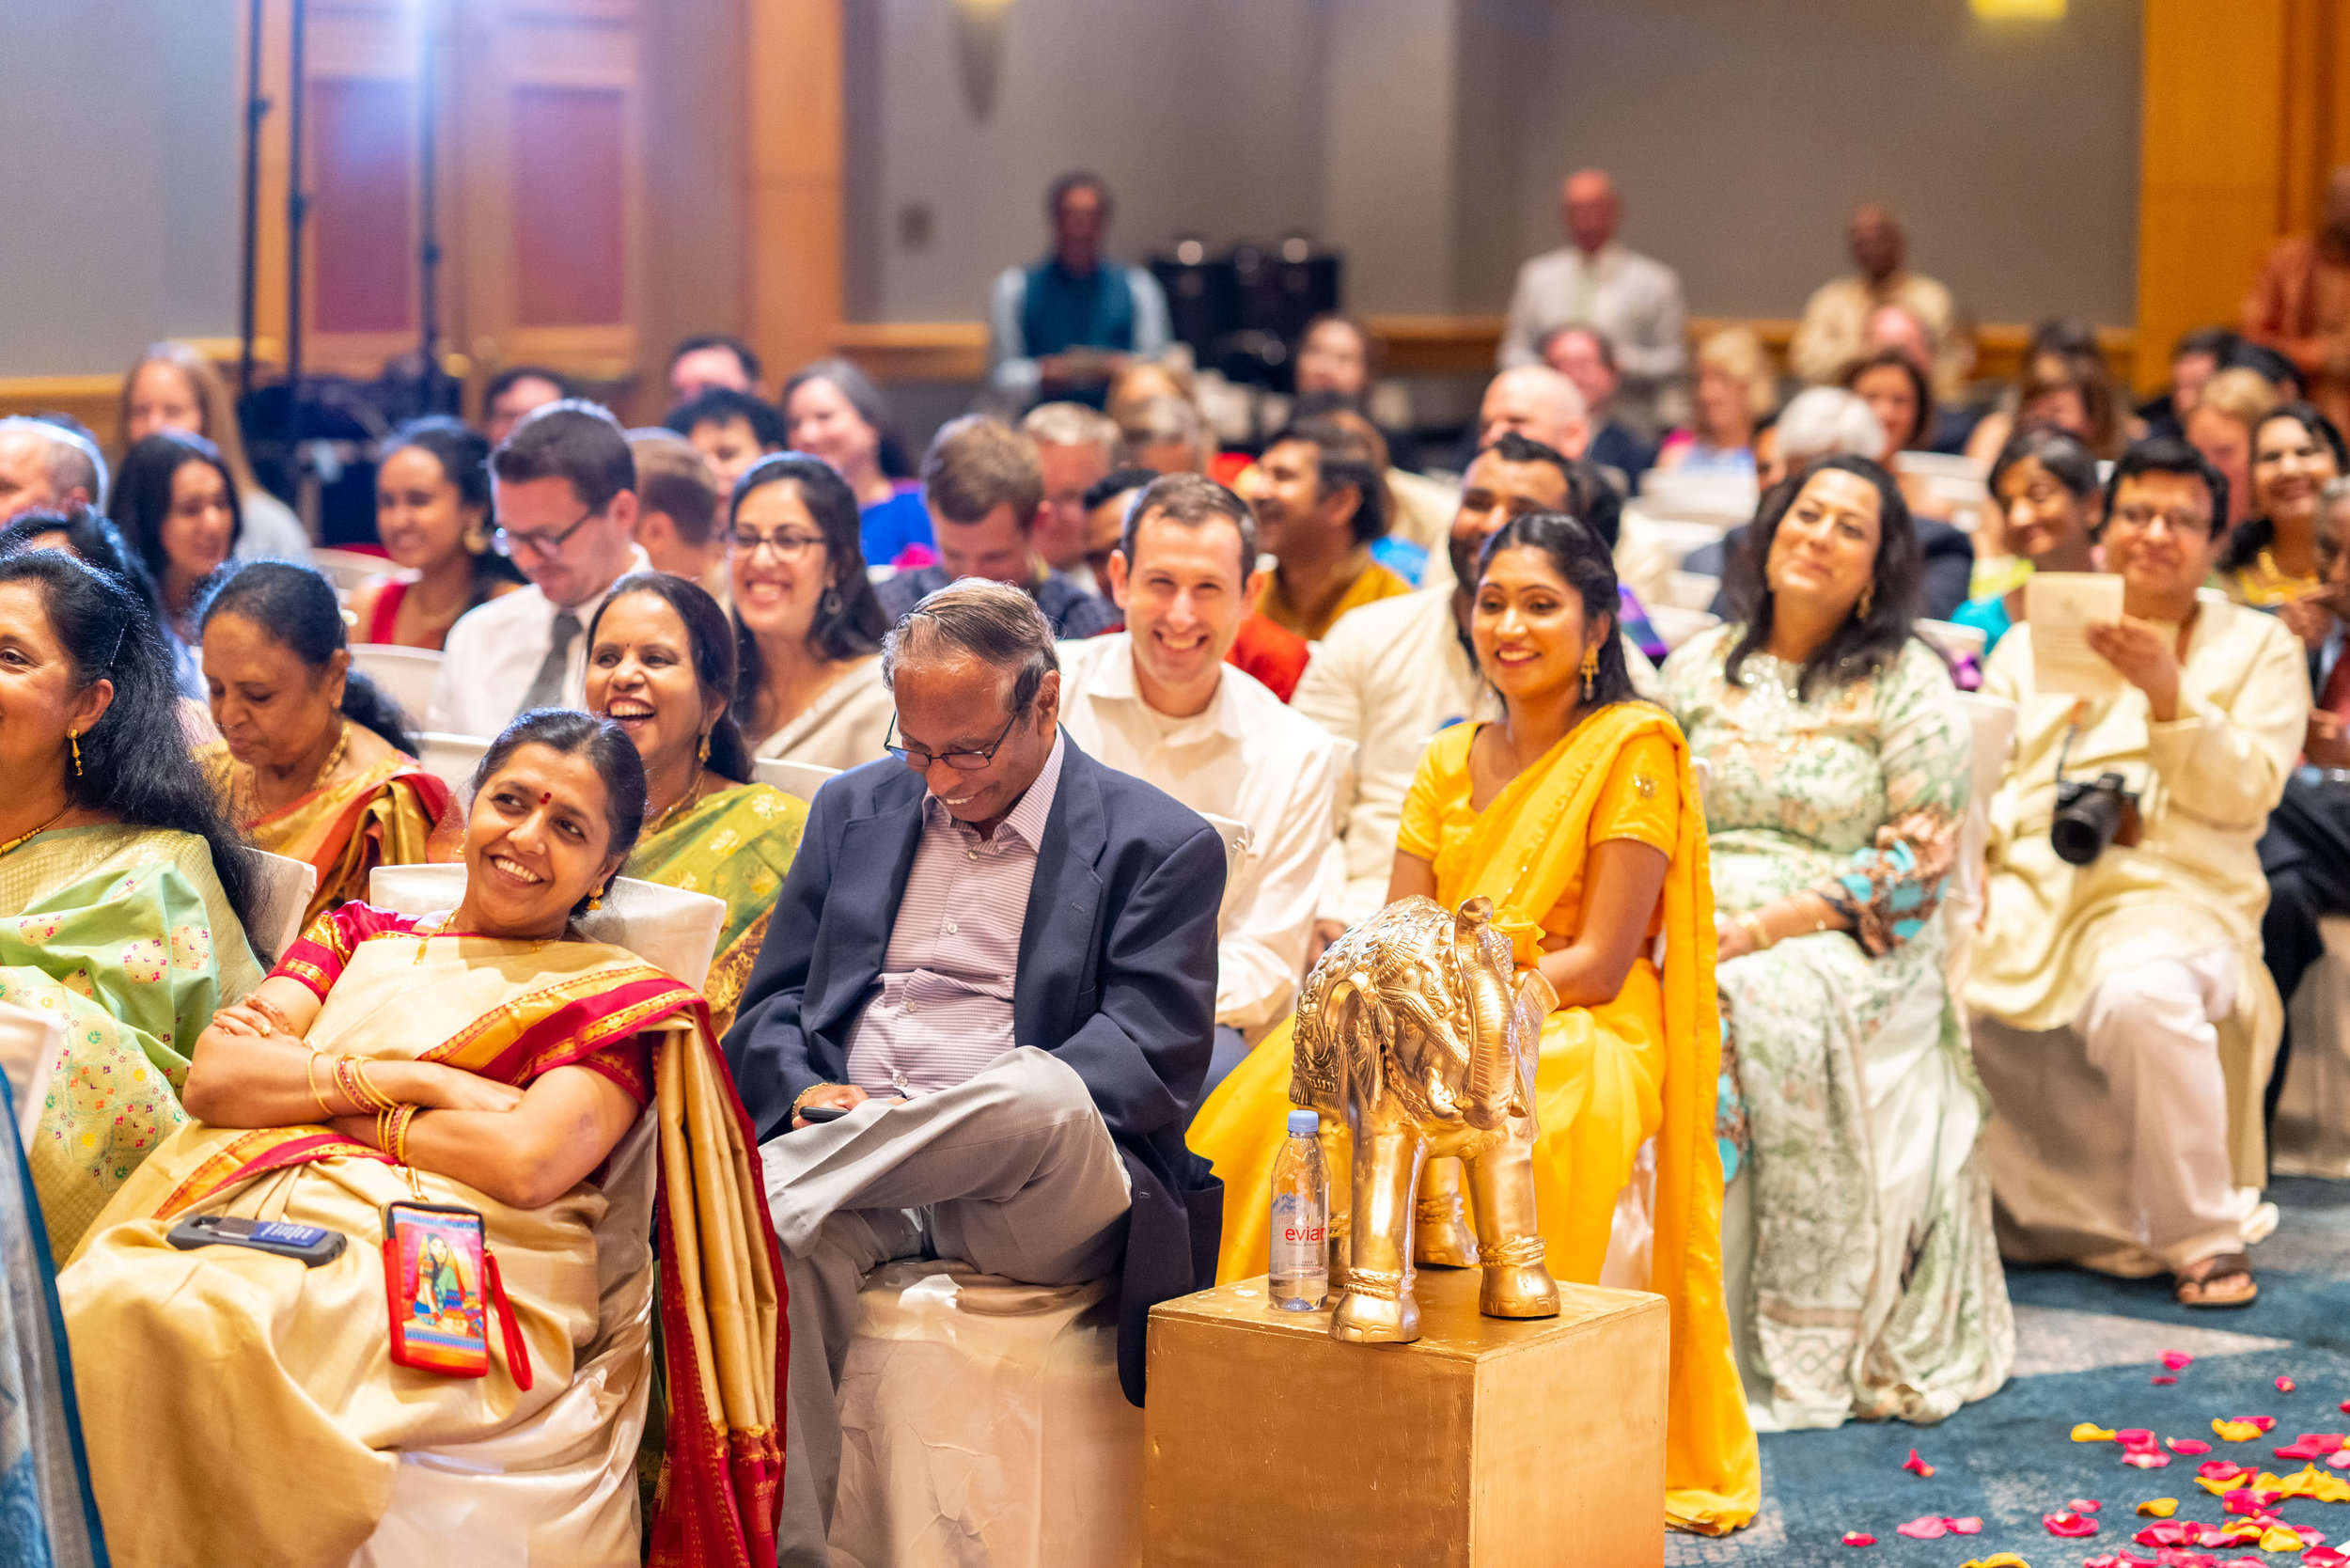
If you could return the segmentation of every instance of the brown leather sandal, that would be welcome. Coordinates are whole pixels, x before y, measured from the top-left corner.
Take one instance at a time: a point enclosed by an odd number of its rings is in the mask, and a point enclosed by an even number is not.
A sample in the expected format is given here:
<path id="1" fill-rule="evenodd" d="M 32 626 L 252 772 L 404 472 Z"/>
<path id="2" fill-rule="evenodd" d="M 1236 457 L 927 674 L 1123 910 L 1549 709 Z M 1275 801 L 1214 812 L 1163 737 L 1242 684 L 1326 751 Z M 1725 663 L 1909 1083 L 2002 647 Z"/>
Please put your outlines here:
<path id="1" fill-rule="evenodd" d="M 2181 1306 L 2206 1309 L 2234 1309 L 2248 1306 L 2257 1299 L 2259 1290 L 2248 1258 L 2239 1251 L 2206 1258 L 2175 1274 L 2174 1298 Z"/>

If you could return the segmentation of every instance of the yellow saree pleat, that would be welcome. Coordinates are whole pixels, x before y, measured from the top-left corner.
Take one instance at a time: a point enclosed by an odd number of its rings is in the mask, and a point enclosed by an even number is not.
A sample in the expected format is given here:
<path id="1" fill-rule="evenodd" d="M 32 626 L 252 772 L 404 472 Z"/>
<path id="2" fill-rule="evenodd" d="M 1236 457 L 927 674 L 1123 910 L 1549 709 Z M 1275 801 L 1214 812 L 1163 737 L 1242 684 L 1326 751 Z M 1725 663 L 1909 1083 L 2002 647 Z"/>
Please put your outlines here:
<path id="1" fill-rule="evenodd" d="M 255 847 L 312 865 L 319 885 L 303 918 L 305 928 L 321 913 L 367 895 L 368 875 L 377 865 L 420 864 L 428 859 L 428 840 L 450 796 L 446 786 L 405 754 L 394 752 L 349 780 L 313 792 L 278 810 L 241 823 Z M 200 749 L 198 756 L 226 802 L 233 765 L 223 742 Z"/>
<path id="2" fill-rule="evenodd" d="M 1683 737 L 1668 715 L 1645 704 L 1619 704 L 1594 715 L 1511 783 L 1435 860 L 1439 901 L 1452 906 L 1473 895 L 1491 897 L 1524 964 L 1537 957 L 1540 924 L 1581 877 L 1593 816 L 1623 747 L 1642 736 L 1664 736 L 1671 746 L 1681 827 L 1664 882 L 1664 966 L 1638 960 L 1616 999 L 1598 1007 L 1559 1009 L 1543 1024 L 1538 1059 L 1537 1215 L 1555 1276 L 1593 1284 L 1605 1259 L 1616 1201 L 1645 1139 L 1655 1137 L 1654 1237 L 1650 1288 L 1668 1299 L 1670 1331 L 1667 1517 L 1676 1527 L 1714 1534 L 1746 1524 L 1760 1504 L 1759 1457 L 1731 1353 L 1722 1292 L 1719 1235 L 1723 1183 L 1713 1134 L 1720 1049 L 1704 820 Z M 1266 1259 L 1266 1193 L 1288 1097 L 1292 1037 L 1286 1023 L 1268 1038 L 1201 1108 L 1188 1138 L 1228 1185 L 1218 1279 L 1261 1274 Z"/>

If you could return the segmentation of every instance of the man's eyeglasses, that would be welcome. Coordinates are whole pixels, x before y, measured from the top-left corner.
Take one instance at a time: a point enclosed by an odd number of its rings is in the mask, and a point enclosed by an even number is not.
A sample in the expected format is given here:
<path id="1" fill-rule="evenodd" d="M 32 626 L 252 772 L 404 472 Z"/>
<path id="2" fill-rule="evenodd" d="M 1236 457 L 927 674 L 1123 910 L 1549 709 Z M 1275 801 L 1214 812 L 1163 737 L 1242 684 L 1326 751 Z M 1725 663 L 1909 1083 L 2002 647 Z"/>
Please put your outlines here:
<path id="1" fill-rule="evenodd" d="M 935 762 L 943 761 L 955 771 L 975 772 L 986 767 L 1024 715 L 1016 713 L 991 744 L 982 750 L 954 750 L 934 754 L 916 747 L 895 745 L 895 718 L 891 721 L 885 747 L 888 753 L 916 771 L 925 772 Z"/>
<path id="2" fill-rule="evenodd" d="M 763 546 L 771 549 L 778 560 L 788 562 L 802 558 L 812 548 L 824 542 L 822 535 L 806 533 L 761 534 L 748 529 L 736 528 L 728 531 L 726 537 L 731 547 L 746 557 L 752 557 Z"/>
<path id="3" fill-rule="evenodd" d="M 558 555 L 569 541 L 604 510 L 600 507 L 590 509 L 574 524 L 559 532 L 552 534 L 512 532 L 502 526 L 494 529 L 492 540 L 493 548 L 500 555 L 510 558 L 525 550 L 540 558 L 551 558 Z"/>
<path id="4" fill-rule="evenodd" d="M 2175 535 L 2192 535 L 2207 539 L 2212 531 L 2211 519 L 2206 515 L 2184 509 L 2166 510 L 2143 504 L 2116 508 L 2114 521 L 2133 532 L 2150 532 L 2158 521 Z"/>

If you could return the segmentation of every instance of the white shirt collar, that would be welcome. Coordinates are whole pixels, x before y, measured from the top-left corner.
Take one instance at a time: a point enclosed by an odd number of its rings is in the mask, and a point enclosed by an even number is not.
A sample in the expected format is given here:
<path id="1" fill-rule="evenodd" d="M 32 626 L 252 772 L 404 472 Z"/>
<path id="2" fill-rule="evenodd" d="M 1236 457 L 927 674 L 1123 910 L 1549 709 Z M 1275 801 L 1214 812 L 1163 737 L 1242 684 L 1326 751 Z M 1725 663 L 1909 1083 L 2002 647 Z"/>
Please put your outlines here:
<path id="1" fill-rule="evenodd" d="M 1132 702 L 1148 707 L 1136 672 L 1133 635 L 1130 631 L 1108 635 L 1099 641 L 1117 644 L 1114 650 L 1105 650 L 1094 672 L 1086 683 L 1087 694 L 1093 698 Z M 1242 738 L 1241 722 L 1230 697 L 1229 670 L 1219 666 L 1217 685 L 1207 708 L 1193 715 L 1167 715 L 1153 708 L 1150 710 L 1176 726 L 1167 739 L 1179 743 L 1192 739 L 1189 733 L 1195 727 L 1236 740 Z"/>

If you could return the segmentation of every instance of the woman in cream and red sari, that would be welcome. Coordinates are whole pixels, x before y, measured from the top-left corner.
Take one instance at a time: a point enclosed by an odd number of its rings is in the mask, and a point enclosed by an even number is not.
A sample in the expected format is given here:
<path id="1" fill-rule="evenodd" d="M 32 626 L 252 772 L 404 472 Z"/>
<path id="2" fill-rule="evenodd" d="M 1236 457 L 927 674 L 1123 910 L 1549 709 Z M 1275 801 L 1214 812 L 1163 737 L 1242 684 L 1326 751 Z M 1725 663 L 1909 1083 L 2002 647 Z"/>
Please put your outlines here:
<path id="1" fill-rule="evenodd" d="M 109 1205 L 59 1281 L 99 1505 L 117 1564 L 345 1565 L 373 1539 L 383 1561 L 413 1560 L 393 1543 L 462 1520 L 458 1558 L 619 1567 L 641 1560 L 635 1462 L 652 1377 L 656 1217 L 667 1452 L 650 1534 L 654 1563 L 770 1564 L 780 1458 L 780 1278 L 751 1135 L 693 990 L 620 949 L 579 938 L 572 926 L 625 860 L 644 808 L 643 768 L 618 727 L 583 713 L 537 710 L 515 721 L 483 758 L 465 833 L 466 890 L 456 910 L 412 918 L 354 902 L 321 918 L 245 1003 L 224 1010 L 197 1042 L 185 1098 L 196 1121 L 164 1144 Z M 489 1261 L 458 1254 L 456 1284 L 486 1341 L 487 1373 L 447 1376 L 414 1355 L 418 1282 L 404 1269 L 387 1298 L 386 1206 L 421 1200 L 479 1215 Z M 206 1215 L 320 1227 L 348 1243 L 317 1267 L 232 1244 L 173 1247 L 173 1226 Z M 446 1318 L 450 1292 L 433 1287 L 424 1318 Z M 394 1359 L 393 1327 L 410 1336 L 409 1353 Z"/>
<path id="2" fill-rule="evenodd" d="M 212 592 L 202 610 L 202 659 L 212 714 L 224 738 L 200 753 L 230 813 L 258 848 L 311 864 L 319 878 L 305 921 L 366 894 L 368 875 L 377 865 L 422 863 L 433 826 L 449 806 L 450 791 L 417 761 L 398 709 L 351 663 L 339 604 L 328 581 L 312 568 L 280 560 L 244 564 Z"/>
<path id="3" fill-rule="evenodd" d="M 1655 1146 L 1644 1269 L 1626 1262 L 1609 1277 L 1664 1295 L 1670 1309 L 1666 1509 L 1671 1526 L 1714 1534 L 1746 1524 L 1760 1503 L 1759 1454 L 1738 1380 L 1722 1294 L 1720 1229 L 1725 1178 L 1716 1141 L 1720 1043 L 1703 818 L 1683 735 L 1668 713 L 1635 698 L 1618 628 L 1619 588 L 1607 547 L 1575 519 L 1538 512 L 1511 521 L 1485 544 L 1470 624 L 1480 667 L 1503 699 L 1500 723 L 1454 725 L 1430 742 L 1404 803 L 1389 900 L 1424 894 L 1452 908 L 1473 896 L 1491 899 L 1523 964 L 1539 966 L 1560 998 L 1542 1029 L 1537 1068 L 1537 1217 L 1553 1275 L 1592 1284 L 1635 1237 L 1614 1235 L 1620 1193 L 1636 1184 L 1642 1145 Z M 1227 1184 L 1219 1280 L 1251 1277 L 1266 1268 L 1268 1184 L 1289 1106 L 1292 1048 L 1286 1026 L 1266 1039 L 1201 1107 L 1187 1138 Z M 1418 1262 L 1465 1267 L 1476 1261 L 1476 1240 L 1464 1222 L 1458 1161 L 1436 1161 L 1421 1185 Z M 1649 957 L 1656 937 L 1666 941 L 1661 970 Z"/>
<path id="4" fill-rule="evenodd" d="M 751 758 L 731 713 L 728 695 L 735 691 L 734 636 L 725 613 L 706 591 L 683 577 L 642 572 L 619 580 L 590 622 L 584 693 L 588 709 L 617 723 L 639 749 L 648 779 L 646 827 L 623 871 L 631 877 L 719 897 L 728 909 L 704 990 L 717 1033 L 723 1037 L 764 937 L 771 911 L 800 843 L 807 815 L 806 802 L 753 781 Z"/>

